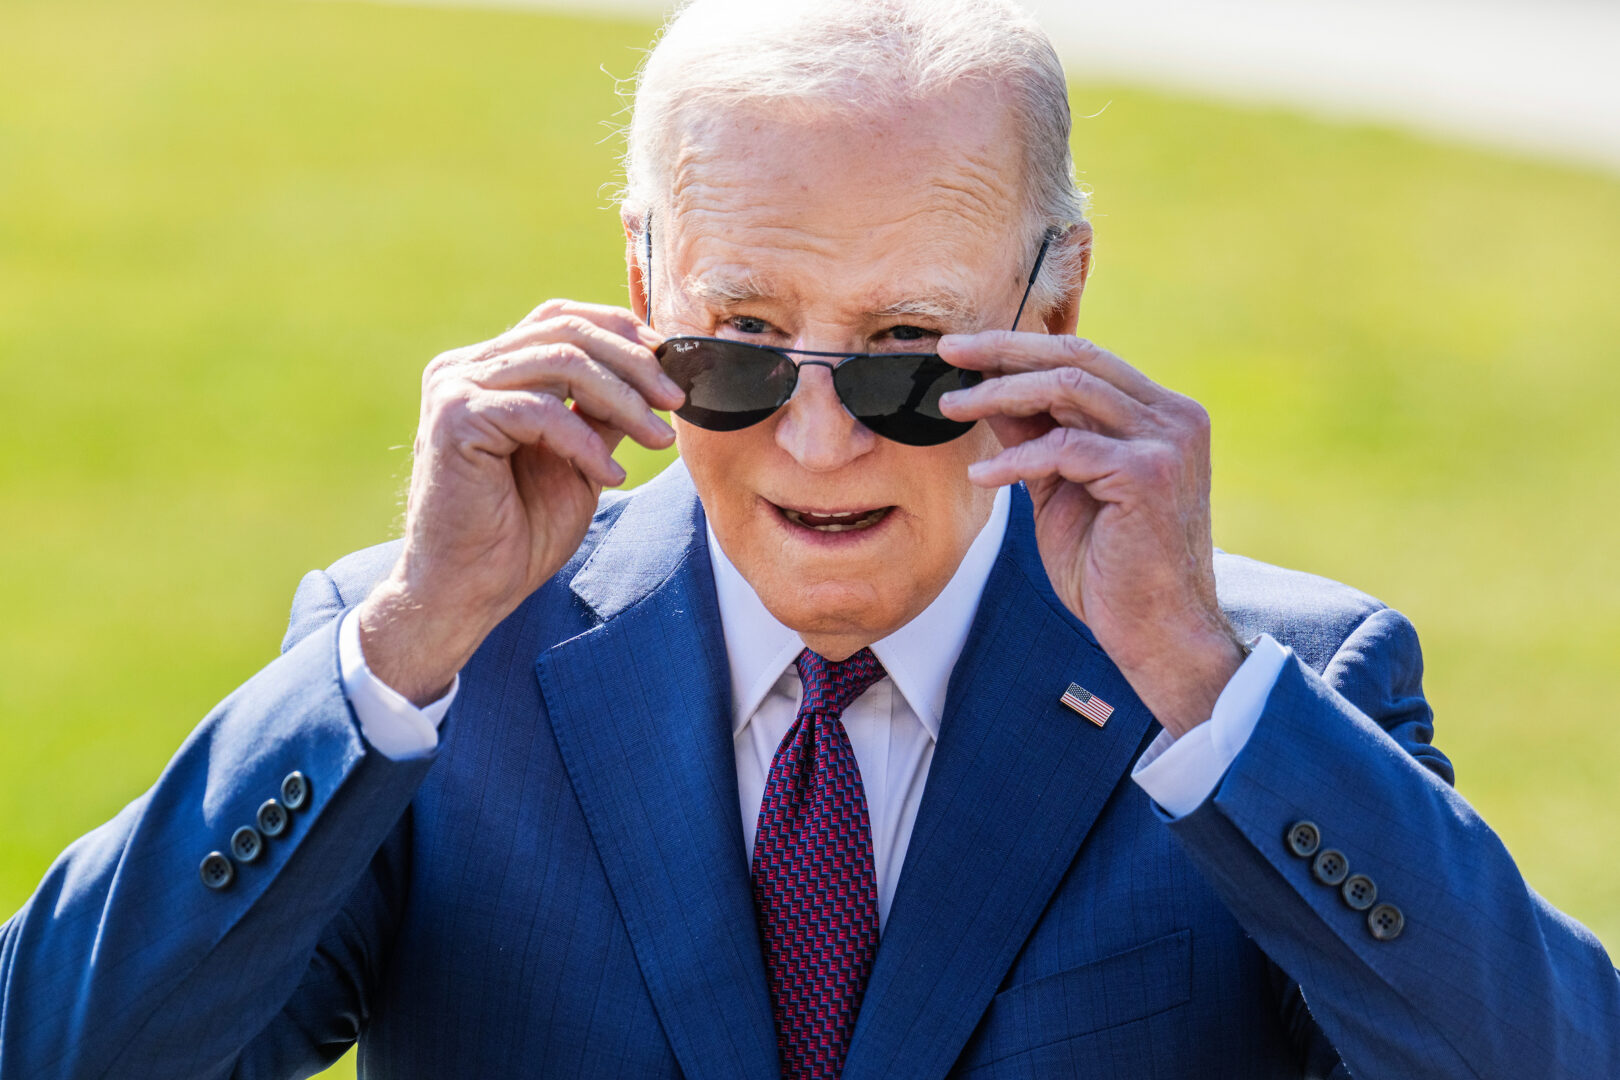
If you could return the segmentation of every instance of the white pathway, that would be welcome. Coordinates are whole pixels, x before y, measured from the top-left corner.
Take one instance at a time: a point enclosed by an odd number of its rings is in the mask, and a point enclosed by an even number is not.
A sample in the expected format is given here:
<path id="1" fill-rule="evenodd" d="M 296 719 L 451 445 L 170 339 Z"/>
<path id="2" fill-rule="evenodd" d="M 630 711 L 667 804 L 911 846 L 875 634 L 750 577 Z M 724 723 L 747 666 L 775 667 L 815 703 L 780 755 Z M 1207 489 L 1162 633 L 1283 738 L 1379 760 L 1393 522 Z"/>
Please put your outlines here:
<path id="1" fill-rule="evenodd" d="M 1024 0 L 1041 18 L 1077 79 L 1112 78 L 1250 101 L 1288 104 L 1337 115 L 1375 120 L 1620 171 L 1620 0 Z M 659 0 L 404 0 L 470 6 L 552 8 L 659 16 L 669 6 Z"/>

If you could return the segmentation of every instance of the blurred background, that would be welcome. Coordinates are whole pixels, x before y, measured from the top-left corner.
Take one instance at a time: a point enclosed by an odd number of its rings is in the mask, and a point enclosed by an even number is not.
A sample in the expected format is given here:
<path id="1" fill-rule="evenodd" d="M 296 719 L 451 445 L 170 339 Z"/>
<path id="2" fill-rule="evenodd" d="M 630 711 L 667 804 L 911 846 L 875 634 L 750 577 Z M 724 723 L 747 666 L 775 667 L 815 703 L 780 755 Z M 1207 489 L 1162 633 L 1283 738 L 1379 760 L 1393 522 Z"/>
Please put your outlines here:
<path id="1" fill-rule="evenodd" d="M 399 6 L 306 0 L 5 0 L 0 9 L 0 822 L 0 919 L 22 904 L 59 850 L 147 788 L 198 718 L 275 653 L 299 575 L 398 532 L 421 367 L 437 352 L 497 334 L 549 296 L 623 303 L 622 241 L 611 199 L 622 107 L 614 79 L 631 76 L 658 20 L 658 4 Z M 1459 788 L 1498 830 L 1535 888 L 1613 945 L 1620 942 L 1620 802 L 1611 795 L 1620 758 L 1620 571 L 1613 558 L 1620 519 L 1620 273 L 1619 13 L 1587 1 L 1142 3 L 1043 5 L 1072 73 L 1076 164 L 1094 197 L 1098 260 L 1080 330 L 1208 406 L 1215 420 L 1215 529 L 1221 547 L 1354 583 L 1411 615 L 1423 636 L 1439 743 L 1457 763 Z M 633 483 L 651 476 L 664 459 L 624 451 Z"/>

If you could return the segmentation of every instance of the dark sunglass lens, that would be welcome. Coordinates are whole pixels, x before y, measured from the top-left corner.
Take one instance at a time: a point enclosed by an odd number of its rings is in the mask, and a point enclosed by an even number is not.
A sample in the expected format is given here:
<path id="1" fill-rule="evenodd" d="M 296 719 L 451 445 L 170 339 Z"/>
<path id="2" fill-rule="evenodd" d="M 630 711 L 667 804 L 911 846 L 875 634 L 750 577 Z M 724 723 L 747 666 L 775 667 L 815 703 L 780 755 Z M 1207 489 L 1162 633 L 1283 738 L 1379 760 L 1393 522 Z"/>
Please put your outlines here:
<path id="1" fill-rule="evenodd" d="M 979 374 L 954 367 L 936 355 L 928 354 L 867 355 L 849 360 L 834 370 L 834 382 L 839 396 L 852 415 L 880 436 L 909 445 L 926 446 L 947 442 L 967 432 L 974 424 L 947 419 L 938 409 L 939 397 L 947 392 L 972 386 L 981 380 Z"/>
<path id="2" fill-rule="evenodd" d="M 743 429 L 766 419 L 789 398 L 796 380 L 796 368 L 790 359 L 771 350 L 738 342 L 692 337 L 668 338 L 655 352 L 664 371 L 686 394 L 686 402 L 675 414 L 698 427 L 718 432 Z"/>

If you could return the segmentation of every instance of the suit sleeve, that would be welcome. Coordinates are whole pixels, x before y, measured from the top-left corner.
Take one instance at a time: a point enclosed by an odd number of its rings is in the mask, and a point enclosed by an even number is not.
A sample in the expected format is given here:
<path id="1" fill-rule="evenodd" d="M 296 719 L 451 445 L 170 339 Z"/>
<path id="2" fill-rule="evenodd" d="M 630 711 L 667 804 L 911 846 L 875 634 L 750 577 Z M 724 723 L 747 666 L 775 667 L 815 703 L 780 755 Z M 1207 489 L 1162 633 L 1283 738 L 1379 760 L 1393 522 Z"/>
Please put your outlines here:
<path id="1" fill-rule="evenodd" d="M 1620 1076 L 1620 976 L 1594 935 L 1531 891 L 1499 839 L 1451 785 L 1451 764 L 1431 744 L 1431 716 L 1421 690 L 1421 656 L 1414 630 L 1400 613 L 1380 608 L 1358 625 L 1319 675 L 1294 657 L 1285 664 L 1255 730 L 1210 799 L 1191 814 L 1167 823 L 1248 933 L 1301 988 L 1311 1013 L 1357 1077 L 1487 1078 Z"/>
<path id="2" fill-rule="evenodd" d="M 336 632 L 343 604 L 329 576 L 316 571 L 300 585 L 284 653 L 213 710 L 180 748 L 153 787 L 112 820 L 68 847 L 21 910 L 0 928 L 0 1080 L 115 1077 L 126 1080 L 310 1075 L 339 1053 L 358 1029 L 387 918 L 385 877 L 398 872 L 385 847 L 433 759 L 392 761 L 367 746 L 342 691 Z M 307 796 L 278 833 L 263 828 L 261 853 L 248 860 L 232 849 L 232 833 L 255 822 L 268 799 L 282 800 L 284 779 L 302 772 Z M 223 889 L 206 886 L 200 867 L 212 851 L 230 856 L 230 882 Z"/>

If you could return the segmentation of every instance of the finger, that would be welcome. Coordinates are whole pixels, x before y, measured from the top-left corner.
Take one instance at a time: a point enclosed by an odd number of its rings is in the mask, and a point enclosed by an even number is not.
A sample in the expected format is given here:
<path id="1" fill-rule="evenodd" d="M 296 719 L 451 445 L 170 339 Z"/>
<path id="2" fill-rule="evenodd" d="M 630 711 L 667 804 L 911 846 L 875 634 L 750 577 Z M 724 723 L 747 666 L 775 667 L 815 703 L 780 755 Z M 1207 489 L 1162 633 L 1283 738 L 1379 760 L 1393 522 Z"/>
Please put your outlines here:
<path id="1" fill-rule="evenodd" d="M 675 432 L 666 421 L 652 410 L 639 392 L 603 365 L 587 357 L 574 355 L 556 365 L 549 389 L 559 397 L 571 400 L 577 412 L 618 429 L 639 443 L 651 449 L 664 449 L 675 442 Z M 550 346 L 554 350 L 572 348 L 569 346 Z"/>
<path id="2" fill-rule="evenodd" d="M 629 339 L 578 314 L 570 314 L 521 327 L 499 339 L 480 361 L 480 366 L 493 365 L 499 370 L 499 361 L 509 353 L 534 346 L 560 342 L 574 345 L 605 366 L 638 390 L 646 399 L 661 408 L 676 409 L 685 401 L 680 388 L 664 373 L 651 348 L 640 342 Z M 482 384 L 495 385 L 480 373 L 477 377 Z"/>
<path id="3" fill-rule="evenodd" d="M 575 406 L 570 406 L 571 411 L 577 416 L 602 438 L 610 450 L 615 450 L 625 437 L 624 432 L 587 414 L 582 412 Z"/>
<path id="4" fill-rule="evenodd" d="M 650 349 L 661 343 L 664 337 L 626 308 L 558 298 L 545 301 L 522 319 L 513 331 L 568 315 L 582 317 L 627 340 L 635 341 Z"/>
<path id="5" fill-rule="evenodd" d="M 998 416 L 1027 417 L 1048 414 L 1065 427 L 1100 426 L 1119 433 L 1134 428 L 1146 406 L 1095 375 L 1079 367 L 1059 367 L 989 378 L 973 388 L 949 392 L 939 399 L 940 411 L 953 420 L 974 421 Z"/>
<path id="6" fill-rule="evenodd" d="M 1092 485 L 1118 472 L 1122 461 L 1124 444 L 1118 440 L 1093 432 L 1060 426 L 1044 435 L 1008 448 L 992 458 L 969 465 L 969 478 L 974 484 L 985 487 L 1001 487 L 1021 480 L 1027 482 L 1057 477 L 1082 485 Z"/>
<path id="7" fill-rule="evenodd" d="M 481 391 L 466 404 L 469 417 L 489 434 L 482 446 L 475 440 L 468 444 L 502 457 L 509 456 L 521 446 L 541 446 L 570 463 L 591 482 L 601 486 L 612 486 L 623 482 L 627 474 L 611 456 L 611 448 L 600 434 L 553 395 L 524 391 Z"/>
<path id="8" fill-rule="evenodd" d="M 652 410 L 641 393 L 579 347 L 568 343 L 550 343 L 499 357 L 471 373 L 476 384 L 494 390 L 522 390 L 546 393 L 578 403 L 579 411 L 610 424 L 648 447 L 662 448 L 674 440 L 673 429 Z"/>
<path id="9" fill-rule="evenodd" d="M 1001 375 L 1066 366 L 1080 367 L 1096 375 L 1137 400 L 1151 405 L 1163 399 L 1170 393 L 1114 354 L 1087 340 L 1072 336 L 1004 331 L 987 331 L 970 335 L 944 335 L 938 342 L 937 351 L 948 363 L 992 375 Z"/>

